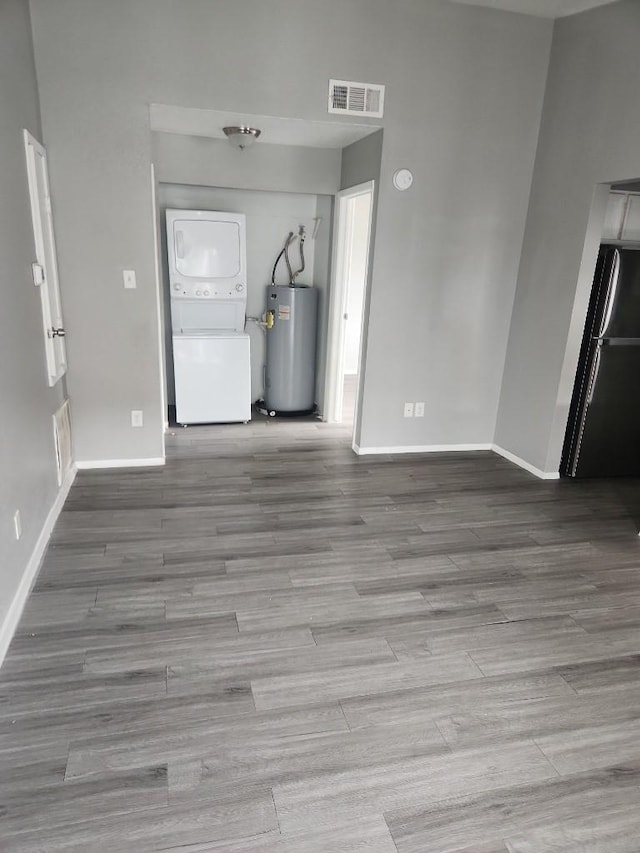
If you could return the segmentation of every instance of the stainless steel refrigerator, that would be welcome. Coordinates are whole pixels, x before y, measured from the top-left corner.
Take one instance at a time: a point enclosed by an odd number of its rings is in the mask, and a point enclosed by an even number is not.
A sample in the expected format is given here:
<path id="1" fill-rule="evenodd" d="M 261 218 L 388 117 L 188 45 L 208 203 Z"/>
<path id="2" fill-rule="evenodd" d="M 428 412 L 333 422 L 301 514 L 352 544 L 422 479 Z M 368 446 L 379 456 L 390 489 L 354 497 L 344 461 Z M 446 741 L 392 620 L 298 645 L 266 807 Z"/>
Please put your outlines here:
<path id="1" fill-rule="evenodd" d="M 561 474 L 572 477 L 640 476 L 640 249 L 602 244 L 599 254 L 581 349 L 562 457 Z"/>

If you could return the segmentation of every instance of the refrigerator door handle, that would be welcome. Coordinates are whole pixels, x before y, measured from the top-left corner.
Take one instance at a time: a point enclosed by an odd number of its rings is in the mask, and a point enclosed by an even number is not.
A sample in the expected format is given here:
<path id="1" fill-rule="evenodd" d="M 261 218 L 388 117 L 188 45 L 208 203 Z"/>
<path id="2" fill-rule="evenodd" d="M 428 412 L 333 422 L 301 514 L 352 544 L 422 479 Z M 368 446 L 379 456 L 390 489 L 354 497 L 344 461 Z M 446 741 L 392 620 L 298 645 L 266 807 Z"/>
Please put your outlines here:
<path id="1" fill-rule="evenodd" d="M 581 410 L 579 417 L 577 438 L 571 463 L 570 476 L 576 476 L 584 433 L 586 425 L 588 410 L 593 398 L 600 368 L 601 354 L 601 344 L 599 340 L 590 374 L 587 392 Z"/>
<path id="2" fill-rule="evenodd" d="M 611 320 L 618 286 L 620 269 L 620 253 L 618 249 L 615 249 L 613 262 L 609 280 L 608 292 L 607 297 L 606 306 L 599 336 L 601 338 L 606 335 L 607 330 Z"/>
<path id="3" fill-rule="evenodd" d="M 599 343 L 596 353 L 594 365 L 592 372 L 586 403 L 588 407 L 592 402 L 599 373 L 601 361 L 601 347 Z"/>

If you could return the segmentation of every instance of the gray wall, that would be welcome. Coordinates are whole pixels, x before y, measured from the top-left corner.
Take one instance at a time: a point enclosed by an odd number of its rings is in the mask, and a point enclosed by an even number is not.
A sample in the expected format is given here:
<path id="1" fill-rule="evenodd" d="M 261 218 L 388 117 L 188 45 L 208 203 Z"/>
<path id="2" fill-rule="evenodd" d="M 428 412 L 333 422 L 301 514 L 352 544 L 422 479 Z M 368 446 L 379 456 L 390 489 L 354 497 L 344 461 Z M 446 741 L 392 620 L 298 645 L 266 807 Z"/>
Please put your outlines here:
<path id="1" fill-rule="evenodd" d="M 398 108 L 402 109 L 409 132 L 390 139 L 390 128 L 385 126 L 378 205 L 360 446 L 430 446 L 492 443 L 536 147 L 551 31 L 551 22 L 468 7 L 455 27 L 421 32 L 422 54 L 428 67 L 418 75 L 423 105 L 411 123 L 411 110 L 420 100 L 419 92 L 410 85 L 391 102 L 388 124 Z M 409 191 L 399 192 L 391 187 L 391 176 L 397 167 L 411 167 L 415 180 Z M 404 401 L 425 401 L 424 419 L 403 419 Z"/>
<path id="2" fill-rule="evenodd" d="M 51 416 L 62 400 L 62 387 L 48 389 L 39 294 L 32 282 L 30 265 L 34 258 L 34 252 L 22 132 L 24 127 L 37 137 L 41 136 L 38 99 L 27 0 L 4 0 L 0 5 L 0 229 L 0 338 L 2 349 L 0 364 L 0 395 L 3 407 L 2 437 L 0 443 L 0 624 L 4 622 L 48 512 L 57 493 Z M 23 534 L 19 543 L 14 539 L 13 514 L 17 508 L 21 510 Z"/>
<path id="3" fill-rule="evenodd" d="M 309 147 L 268 144 L 260 141 L 251 148 L 243 151 L 233 148 L 228 141 L 177 134 L 154 132 L 152 136 L 153 158 L 159 180 L 168 183 L 223 187 L 296 193 L 334 194 L 340 185 L 341 150 Z"/>
<path id="4" fill-rule="evenodd" d="M 506 364 L 496 435 L 497 443 L 544 471 L 557 471 L 593 271 L 606 202 L 607 183 L 635 179 L 640 175 L 640 118 L 635 107 L 640 80 L 640 68 L 637 57 L 640 28 L 640 5 L 630 0 L 556 22 L 545 104 Z"/>
<path id="5" fill-rule="evenodd" d="M 59 249 L 69 329 L 70 387 L 75 407 L 78 458 L 153 457 L 161 453 L 161 383 L 159 375 L 149 166 L 151 149 L 147 104 L 151 102 L 325 120 L 327 80 L 333 76 L 388 84 L 368 341 L 361 445 L 408 445 L 491 441 L 493 432 L 539 121 L 552 26 L 550 22 L 435 0 L 327 0 L 323 3 L 285 0 L 182 0 L 33 0 L 32 6 L 45 135 L 49 142 L 53 188 L 58 204 Z M 416 183 L 402 195 L 391 188 L 391 173 L 401 165 L 413 168 Z M 425 419 L 403 420 L 403 400 L 427 400 Z M 136 268 L 140 282 L 136 292 L 121 289 L 120 269 Z M 129 409 L 145 409 L 145 430 L 129 428 Z M 238 61 L 239 50 L 252 61 Z"/>
<path id="6" fill-rule="evenodd" d="M 340 189 L 347 189 L 371 181 L 379 182 L 383 147 L 384 131 L 380 130 L 346 147 L 342 150 Z"/>

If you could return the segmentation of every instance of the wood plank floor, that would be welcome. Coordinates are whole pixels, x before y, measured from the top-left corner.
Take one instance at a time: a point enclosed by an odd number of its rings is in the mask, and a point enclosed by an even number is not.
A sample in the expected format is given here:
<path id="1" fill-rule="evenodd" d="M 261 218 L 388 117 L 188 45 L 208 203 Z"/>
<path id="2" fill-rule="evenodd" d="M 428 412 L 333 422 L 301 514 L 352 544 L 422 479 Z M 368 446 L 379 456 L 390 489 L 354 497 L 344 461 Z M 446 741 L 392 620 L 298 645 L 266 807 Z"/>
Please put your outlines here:
<path id="1" fill-rule="evenodd" d="M 181 430 L 169 437 L 166 468 L 80 473 L 68 499 L 0 677 L 0 850 L 9 853 L 41 851 L 211 851 L 277 853 L 575 853 L 638 853 L 640 833 L 640 544 L 630 510 L 638 483 L 540 481 L 491 453 L 355 457 L 345 428 L 259 419 L 249 425 Z"/>

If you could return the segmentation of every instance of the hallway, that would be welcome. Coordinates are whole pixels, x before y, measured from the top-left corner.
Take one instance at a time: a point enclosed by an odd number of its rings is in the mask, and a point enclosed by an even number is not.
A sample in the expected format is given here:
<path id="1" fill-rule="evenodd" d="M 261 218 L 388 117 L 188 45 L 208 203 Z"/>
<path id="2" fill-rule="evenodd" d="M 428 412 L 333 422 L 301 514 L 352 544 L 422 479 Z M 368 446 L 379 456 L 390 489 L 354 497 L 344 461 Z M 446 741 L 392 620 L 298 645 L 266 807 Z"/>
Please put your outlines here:
<path id="1" fill-rule="evenodd" d="M 279 853 L 445 853 L 637 852 L 640 829 L 640 544 L 616 483 L 540 481 L 491 453 L 356 457 L 351 451 L 349 428 L 262 419 L 247 425 L 178 430 L 168 437 L 169 459 L 165 468 L 80 472 L 56 528 L 45 562 L 0 675 L 0 847 L 4 853 L 43 851 L 207 851 Z"/>

